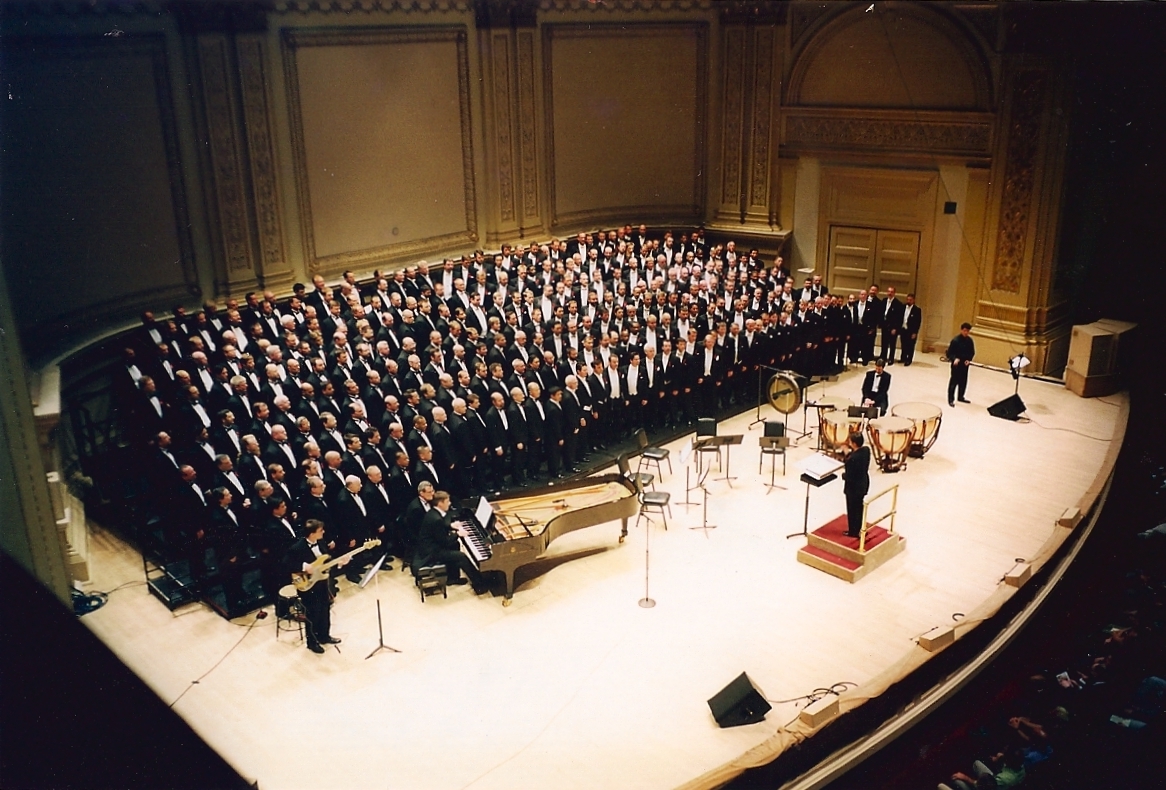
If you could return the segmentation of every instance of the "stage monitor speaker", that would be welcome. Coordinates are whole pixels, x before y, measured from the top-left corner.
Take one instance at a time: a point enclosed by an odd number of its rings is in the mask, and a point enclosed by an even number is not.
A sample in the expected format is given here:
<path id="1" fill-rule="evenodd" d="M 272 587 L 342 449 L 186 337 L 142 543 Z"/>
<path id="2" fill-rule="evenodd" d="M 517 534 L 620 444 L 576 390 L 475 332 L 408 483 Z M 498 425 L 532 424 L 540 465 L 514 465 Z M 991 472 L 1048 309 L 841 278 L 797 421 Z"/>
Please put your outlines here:
<path id="1" fill-rule="evenodd" d="M 1026 410 L 1026 406 L 1018 395 L 1013 395 L 988 407 L 988 411 L 992 416 L 1015 421 Z"/>
<path id="2" fill-rule="evenodd" d="M 786 427 L 783 422 L 773 421 L 766 421 L 764 424 L 764 437 L 779 438 L 784 436 Z"/>
<path id="3" fill-rule="evenodd" d="M 699 437 L 712 436 L 717 436 L 717 420 L 714 418 L 698 418 L 697 423 L 696 435 Z"/>
<path id="4" fill-rule="evenodd" d="M 749 678 L 743 671 L 738 677 L 710 699 L 708 703 L 713 716 L 719 726 L 725 728 L 757 723 L 764 719 L 771 706 Z"/>

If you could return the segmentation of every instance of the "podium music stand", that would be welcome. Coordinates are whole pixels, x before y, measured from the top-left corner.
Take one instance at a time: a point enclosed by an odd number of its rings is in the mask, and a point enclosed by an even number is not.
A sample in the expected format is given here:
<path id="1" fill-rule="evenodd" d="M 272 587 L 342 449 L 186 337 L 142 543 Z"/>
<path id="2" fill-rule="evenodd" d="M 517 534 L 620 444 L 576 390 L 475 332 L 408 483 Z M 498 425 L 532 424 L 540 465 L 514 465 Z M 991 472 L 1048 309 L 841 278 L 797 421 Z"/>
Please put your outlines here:
<path id="1" fill-rule="evenodd" d="M 714 436 L 705 438 L 705 444 L 709 446 L 726 448 L 725 469 L 725 476 L 713 480 L 722 480 L 729 483 L 730 487 L 732 486 L 731 480 L 738 478 L 730 476 L 731 447 L 741 445 L 743 441 L 743 435 L 739 434 L 735 435 Z"/>
<path id="2" fill-rule="evenodd" d="M 806 484 L 803 531 L 786 535 L 787 539 L 799 536 L 808 537 L 808 514 L 811 488 L 819 488 L 838 478 L 837 471 L 842 468 L 843 464 L 834 459 L 819 453 L 811 456 L 800 463 L 799 467 L 807 471 L 800 475 L 800 480 Z"/>
<path id="3" fill-rule="evenodd" d="M 359 583 L 361 589 L 365 588 L 370 580 L 376 579 L 377 595 L 376 599 L 377 609 L 378 631 L 379 635 L 378 646 L 364 658 L 368 660 L 383 650 L 398 653 L 403 652 L 393 647 L 386 645 L 383 638 L 383 627 L 381 609 L 381 603 L 379 595 L 379 577 L 378 572 L 383 565 L 388 554 L 386 553 L 367 571 Z"/>

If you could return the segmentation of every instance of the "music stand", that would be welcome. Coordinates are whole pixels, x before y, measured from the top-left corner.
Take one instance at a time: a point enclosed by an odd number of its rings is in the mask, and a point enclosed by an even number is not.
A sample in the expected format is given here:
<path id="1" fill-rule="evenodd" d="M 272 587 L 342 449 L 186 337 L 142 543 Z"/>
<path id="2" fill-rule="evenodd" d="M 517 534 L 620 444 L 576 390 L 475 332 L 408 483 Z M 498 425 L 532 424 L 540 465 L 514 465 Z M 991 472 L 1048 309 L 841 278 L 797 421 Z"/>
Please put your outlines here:
<path id="1" fill-rule="evenodd" d="M 378 573 L 388 556 L 387 552 L 369 568 L 358 585 L 361 589 L 365 588 L 372 579 L 376 578 L 376 598 L 378 629 L 378 646 L 364 658 L 367 660 L 378 654 L 381 650 L 385 650 L 396 653 L 401 653 L 402 651 L 384 643 L 383 634 L 383 626 L 381 608 L 381 601 L 379 597 L 379 578 Z"/>
<path id="2" fill-rule="evenodd" d="M 778 451 L 785 451 L 789 446 L 789 438 L 786 436 L 763 436 L 758 438 L 762 454 L 768 454 L 771 458 L 771 478 L 769 484 L 764 484 L 767 488 L 767 495 L 775 488 L 783 490 L 788 490 L 785 486 L 778 485 L 774 483 L 776 459 L 777 454 L 783 454 L 783 477 L 785 468 L 784 452 L 780 453 Z"/>
<path id="3" fill-rule="evenodd" d="M 799 479 L 806 484 L 806 490 L 804 512 L 803 531 L 787 535 L 786 539 L 798 536 L 808 537 L 808 514 L 811 488 L 819 488 L 837 479 L 837 470 L 843 467 L 842 463 L 821 453 L 816 453 L 798 464 L 804 470 Z"/>
<path id="4" fill-rule="evenodd" d="M 689 442 L 682 448 L 679 458 L 685 465 L 686 476 L 685 493 L 685 501 L 676 503 L 679 505 L 690 506 L 701 504 L 689 501 L 689 493 L 702 485 L 699 479 L 696 486 L 689 486 L 690 474 L 690 467 L 688 464 L 689 459 L 694 453 L 698 455 L 699 461 L 699 447 L 703 446 L 705 439 L 690 438 Z"/>
<path id="5" fill-rule="evenodd" d="M 730 476 L 731 447 L 741 445 L 743 441 L 743 435 L 737 435 L 729 435 L 710 437 L 711 441 L 708 444 L 719 447 L 725 447 L 726 456 L 725 461 L 725 476 L 720 478 L 715 478 L 715 480 L 727 482 L 732 487 L 731 481 L 738 478 Z"/>
<path id="6" fill-rule="evenodd" d="M 702 505 L 703 503 L 702 524 L 699 526 L 689 528 L 692 530 L 700 529 L 704 531 L 706 538 L 708 537 L 708 529 L 717 529 L 717 526 L 708 523 L 707 513 L 708 495 L 708 489 L 704 484 L 711 470 L 711 465 L 705 468 L 704 472 L 697 485 L 703 492 Z"/>

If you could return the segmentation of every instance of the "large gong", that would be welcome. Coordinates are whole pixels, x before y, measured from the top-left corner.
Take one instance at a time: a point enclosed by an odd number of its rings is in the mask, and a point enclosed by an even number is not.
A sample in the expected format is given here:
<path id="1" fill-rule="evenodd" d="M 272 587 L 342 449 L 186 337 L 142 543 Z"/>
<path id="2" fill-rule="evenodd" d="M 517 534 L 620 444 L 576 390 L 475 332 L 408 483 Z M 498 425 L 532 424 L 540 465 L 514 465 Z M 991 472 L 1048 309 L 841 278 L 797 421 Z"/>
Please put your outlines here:
<path id="1" fill-rule="evenodd" d="M 796 411 L 802 405 L 802 391 L 798 381 L 792 374 L 785 372 L 777 372 L 767 382 L 766 390 L 768 401 L 773 408 L 779 412 L 787 415 Z"/>

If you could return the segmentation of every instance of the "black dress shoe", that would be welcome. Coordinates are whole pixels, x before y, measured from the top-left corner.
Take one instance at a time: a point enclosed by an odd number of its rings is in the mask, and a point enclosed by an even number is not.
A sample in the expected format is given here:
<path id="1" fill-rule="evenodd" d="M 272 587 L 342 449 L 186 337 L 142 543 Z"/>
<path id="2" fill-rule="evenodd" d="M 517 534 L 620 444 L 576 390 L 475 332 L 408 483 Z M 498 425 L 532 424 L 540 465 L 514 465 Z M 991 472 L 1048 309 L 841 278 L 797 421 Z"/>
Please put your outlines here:
<path id="1" fill-rule="evenodd" d="M 469 582 L 464 576 L 463 578 L 453 579 L 447 581 L 447 585 L 455 586 L 460 585 L 465 585 Z"/>
<path id="2" fill-rule="evenodd" d="M 326 650 L 319 644 L 309 644 L 308 649 L 317 654 L 323 654 Z"/>
<path id="3" fill-rule="evenodd" d="M 955 407 L 955 402 L 953 401 L 949 401 L 949 407 Z"/>
<path id="4" fill-rule="evenodd" d="M 479 585 L 473 585 L 472 589 L 475 595 L 482 595 L 489 592 L 489 587 L 484 584 Z"/>
<path id="5" fill-rule="evenodd" d="M 971 401 L 965 398 L 961 397 L 957 399 L 960 401 L 958 402 L 967 403 L 971 403 Z"/>
<path id="6" fill-rule="evenodd" d="M 333 637 L 329 636 L 331 637 L 319 640 L 321 644 L 340 644 L 342 640 L 338 638 Z"/>

